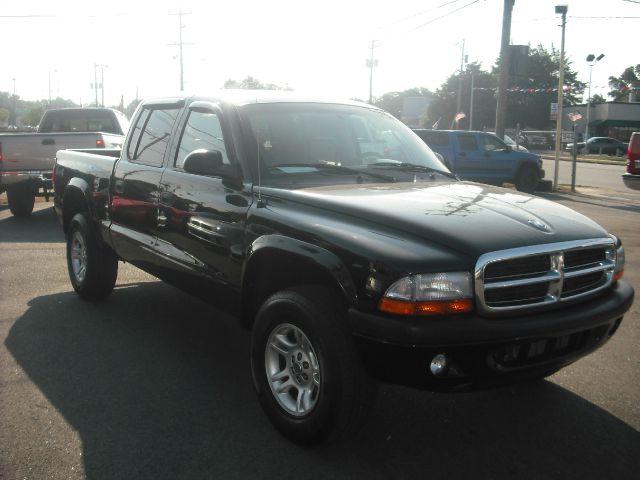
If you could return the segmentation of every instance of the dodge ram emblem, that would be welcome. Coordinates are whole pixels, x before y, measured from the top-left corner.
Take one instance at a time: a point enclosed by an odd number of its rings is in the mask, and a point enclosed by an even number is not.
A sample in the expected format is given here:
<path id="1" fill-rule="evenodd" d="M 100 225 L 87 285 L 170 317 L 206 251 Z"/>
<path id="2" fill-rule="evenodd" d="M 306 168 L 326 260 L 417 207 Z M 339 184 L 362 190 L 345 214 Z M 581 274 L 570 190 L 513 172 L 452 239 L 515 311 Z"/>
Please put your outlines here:
<path id="1" fill-rule="evenodd" d="M 548 225 L 547 225 L 543 222 L 539 220 L 534 219 L 530 219 L 529 221 L 528 219 L 528 224 L 541 231 L 546 232 L 550 232 L 550 229 Z"/>

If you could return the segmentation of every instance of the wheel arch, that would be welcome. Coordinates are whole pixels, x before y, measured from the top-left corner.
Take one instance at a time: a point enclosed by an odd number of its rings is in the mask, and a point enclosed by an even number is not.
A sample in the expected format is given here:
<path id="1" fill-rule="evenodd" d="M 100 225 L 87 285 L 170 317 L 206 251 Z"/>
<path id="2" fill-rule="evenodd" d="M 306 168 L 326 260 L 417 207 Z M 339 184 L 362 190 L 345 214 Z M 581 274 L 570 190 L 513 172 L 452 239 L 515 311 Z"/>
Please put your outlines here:
<path id="1" fill-rule="evenodd" d="M 71 220 L 76 213 L 86 213 L 93 218 L 93 215 L 90 199 L 91 190 L 88 184 L 85 180 L 78 178 L 73 178 L 66 187 L 63 199 L 62 216 L 62 221 L 63 231 L 67 234 Z"/>
<path id="2" fill-rule="evenodd" d="M 337 255 L 325 249 L 303 241 L 279 235 L 267 235 L 257 239 L 251 246 L 242 277 L 242 313 L 241 322 L 243 327 L 251 329 L 255 315 L 261 304 L 272 294 L 285 288 L 307 284 L 320 284 L 336 289 L 341 293 L 346 304 L 354 304 L 357 299 L 356 288 L 347 267 Z"/>

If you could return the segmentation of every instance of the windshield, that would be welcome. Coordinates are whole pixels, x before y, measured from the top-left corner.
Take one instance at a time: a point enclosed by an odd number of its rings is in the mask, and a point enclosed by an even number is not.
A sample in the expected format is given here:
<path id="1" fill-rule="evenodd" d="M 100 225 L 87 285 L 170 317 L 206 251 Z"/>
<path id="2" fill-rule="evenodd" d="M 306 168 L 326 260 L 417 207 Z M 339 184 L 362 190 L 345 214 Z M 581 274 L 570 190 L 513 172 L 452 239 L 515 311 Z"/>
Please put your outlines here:
<path id="1" fill-rule="evenodd" d="M 378 183 L 382 181 L 417 181 L 417 177 L 449 172 L 429 148 L 405 125 L 391 116 L 381 111 L 365 107 L 318 103 L 247 104 L 240 110 L 249 144 L 253 147 L 252 157 L 261 168 L 261 181 L 264 186 L 300 186 L 345 183 Z M 417 166 L 413 171 L 406 166 Z"/>
<path id="2" fill-rule="evenodd" d="M 507 145 L 516 145 L 516 143 L 512 138 L 505 134 L 504 136 L 504 140 Z"/>

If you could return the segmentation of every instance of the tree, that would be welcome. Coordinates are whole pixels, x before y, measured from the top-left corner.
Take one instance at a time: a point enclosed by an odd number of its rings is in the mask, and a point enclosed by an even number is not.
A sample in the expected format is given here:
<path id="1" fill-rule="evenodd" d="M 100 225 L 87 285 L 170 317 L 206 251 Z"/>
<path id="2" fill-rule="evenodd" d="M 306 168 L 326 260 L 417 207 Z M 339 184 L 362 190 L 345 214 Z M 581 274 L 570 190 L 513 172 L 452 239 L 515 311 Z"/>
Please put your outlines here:
<path id="1" fill-rule="evenodd" d="M 591 98 L 591 103 L 592 105 L 606 103 L 606 98 L 599 94 L 594 94 Z"/>
<path id="2" fill-rule="evenodd" d="M 526 69 L 526 76 L 512 78 L 511 89 L 508 96 L 507 119 L 507 125 L 514 129 L 519 122 L 521 128 L 548 129 L 553 127 L 553 123 L 550 119 L 550 105 L 557 102 L 560 52 L 553 48 L 550 53 L 540 44 L 538 47 L 530 49 Z M 574 105 L 580 103 L 586 84 L 577 80 L 577 72 L 570 68 L 572 62 L 565 60 L 565 72 L 564 81 L 566 89 L 564 96 L 564 105 Z"/>
<path id="3" fill-rule="evenodd" d="M 0 107 L 0 123 L 4 123 L 8 120 L 10 113 L 9 109 L 8 109 L 4 107 Z"/>
<path id="4" fill-rule="evenodd" d="M 240 82 L 236 80 L 232 79 L 228 79 L 224 84 L 224 89 L 237 89 L 260 90 L 285 90 L 289 91 L 293 89 L 287 86 L 283 87 L 273 84 L 263 84 L 257 79 L 251 76 L 247 76 L 245 79 Z"/>
<path id="5" fill-rule="evenodd" d="M 629 101 L 630 93 L 634 90 L 637 92 L 640 88 L 640 63 L 634 67 L 632 66 L 625 69 L 623 73 L 619 77 L 609 76 L 609 86 L 612 90 L 607 94 L 615 100 L 613 101 Z"/>
<path id="6" fill-rule="evenodd" d="M 465 128 L 469 126 L 471 111 L 471 92 L 472 76 L 474 87 L 473 124 L 474 129 L 492 128 L 495 122 L 495 110 L 496 106 L 495 91 L 497 84 L 497 75 L 483 70 L 478 62 L 468 63 L 460 76 L 459 72 L 452 74 L 436 92 L 436 98 L 428 108 L 429 126 L 439 120 L 439 128 L 450 129 L 457 111 L 457 99 L 459 84 L 461 88 L 461 110 L 467 116 L 458 124 L 458 128 Z"/>
<path id="7" fill-rule="evenodd" d="M 374 105 L 384 110 L 399 119 L 401 119 L 404 102 L 406 98 L 415 97 L 433 97 L 433 93 L 427 89 L 422 87 L 418 87 L 399 92 L 390 92 L 383 95 L 374 101 Z"/>
<path id="8" fill-rule="evenodd" d="M 45 111 L 45 107 L 41 104 L 35 104 L 30 107 L 21 117 L 21 124 L 28 126 L 34 126 L 38 125 Z"/>
<path id="9" fill-rule="evenodd" d="M 130 102 L 128 106 L 124 109 L 124 113 L 127 117 L 127 118 L 131 119 L 137 107 L 141 101 L 140 99 L 135 99 L 131 102 Z"/>

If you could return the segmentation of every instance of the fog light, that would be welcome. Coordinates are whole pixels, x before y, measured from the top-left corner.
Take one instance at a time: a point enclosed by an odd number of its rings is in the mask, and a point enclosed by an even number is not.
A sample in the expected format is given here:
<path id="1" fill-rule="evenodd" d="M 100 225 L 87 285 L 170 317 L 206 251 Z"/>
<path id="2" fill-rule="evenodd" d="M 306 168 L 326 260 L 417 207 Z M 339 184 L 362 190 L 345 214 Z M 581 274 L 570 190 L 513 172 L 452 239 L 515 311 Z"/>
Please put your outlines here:
<path id="1" fill-rule="evenodd" d="M 430 370 L 432 374 L 437 376 L 441 374 L 445 371 L 449 364 L 449 360 L 446 354 L 442 353 L 435 356 L 432 360 L 430 364 Z"/>

